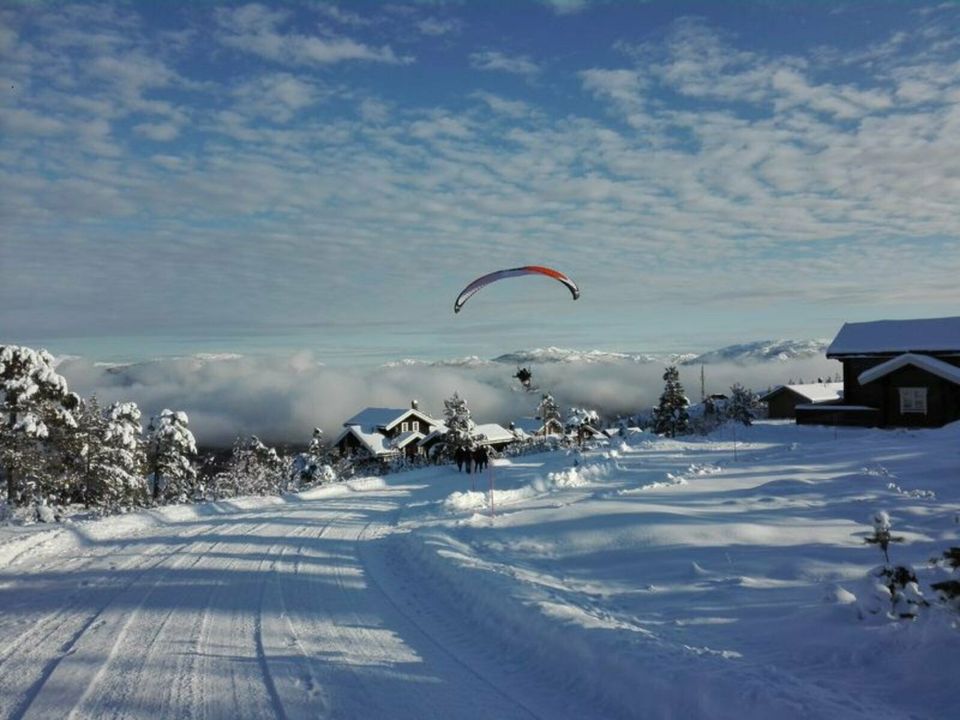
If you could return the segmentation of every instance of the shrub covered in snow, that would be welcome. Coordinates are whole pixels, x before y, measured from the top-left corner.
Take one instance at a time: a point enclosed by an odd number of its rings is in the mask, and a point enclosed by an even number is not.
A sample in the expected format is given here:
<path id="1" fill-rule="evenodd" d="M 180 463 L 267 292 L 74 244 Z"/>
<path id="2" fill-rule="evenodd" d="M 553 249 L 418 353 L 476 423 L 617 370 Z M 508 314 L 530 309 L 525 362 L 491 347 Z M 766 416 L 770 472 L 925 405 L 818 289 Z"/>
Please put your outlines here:
<path id="1" fill-rule="evenodd" d="M 892 525 L 890 517 L 885 511 L 879 511 L 872 516 L 874 528 L 873 534 L 864 539 L 866 543 L 878 545 L 884 554 L 885 564 L 875 568 L 869 573 L 872 580 L 870 591 L 861 606 L 861 618 L 865 614 L 876 615 L 885 612 L 888 617 L 903 619 L 912 619 L 916 617 L 920 608 L 928 604 L 924 597 L 914 570 L 906 565 L 891 565 L 889 555 L 889 543 L 894 542 L 902 542 L 904 538 L 891 535 Z"/>

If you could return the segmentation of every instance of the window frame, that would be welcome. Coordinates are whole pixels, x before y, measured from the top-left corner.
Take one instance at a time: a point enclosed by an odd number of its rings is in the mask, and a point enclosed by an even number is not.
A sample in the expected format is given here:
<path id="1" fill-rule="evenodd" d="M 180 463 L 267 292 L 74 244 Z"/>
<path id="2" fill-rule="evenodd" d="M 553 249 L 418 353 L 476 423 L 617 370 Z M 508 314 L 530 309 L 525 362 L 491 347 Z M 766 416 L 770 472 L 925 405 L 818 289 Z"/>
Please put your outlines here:
<path id="1" fill-rule="evenodd" d="M 928 387 L 898 387 L 900 414 L 906 415 L 911 414 L 928 415 Z"/>

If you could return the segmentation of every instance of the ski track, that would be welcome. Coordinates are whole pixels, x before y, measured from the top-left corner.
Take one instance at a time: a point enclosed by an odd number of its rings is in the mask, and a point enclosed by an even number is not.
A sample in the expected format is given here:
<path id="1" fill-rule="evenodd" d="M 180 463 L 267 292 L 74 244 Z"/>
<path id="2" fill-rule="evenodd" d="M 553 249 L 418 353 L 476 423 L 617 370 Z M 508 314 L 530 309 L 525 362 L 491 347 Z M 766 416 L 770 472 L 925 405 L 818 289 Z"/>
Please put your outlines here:
<path id="1" fill-rule="evenodd" d="M 95 600 L 94 596 L 106 594 L 116 582 L 116 573 L 136 568 L 142 561 L 142 557 L 133 556 L 124 564 L 111 566 L 97 582 L 89 582 L 71 594 L 63 607 L 32 623 L 31 627 L 16 637 L 3 637 L 3 644 L 6 650 L 0 660 L 0 709 L 13 718 L 21 718 L 62 660 L 75 652 L 78 642 L 92 628 L 97 627 L 103 613 L 117 597 L 121 596 L 152 570 L 181 551 L 181 547 L 175 547 L 144 567 L 125 583 L 116 587 L 105 600 Z M 72 563 L 68 561 L 58 565 L 44 566 L 44 575 L 53 570 L 65 573 L 90 567 L 98 560 L 110 554 L 107 550 L 101 555 L 90 558 L 88 562 Z M 4 673 L 5 666 L 14 657 L 16 661 L 16 675 Z M 20 701 L 7 711 L 5 701 L 18 697 Z M 16 687 L 32 677 L 34 681 L 25 689 Z M 203 533 L 205 529 L 201 528 L 191 533 L 194 537 Z M 127 548 L 129 544 L 123 544 L 115 550 Z"/>

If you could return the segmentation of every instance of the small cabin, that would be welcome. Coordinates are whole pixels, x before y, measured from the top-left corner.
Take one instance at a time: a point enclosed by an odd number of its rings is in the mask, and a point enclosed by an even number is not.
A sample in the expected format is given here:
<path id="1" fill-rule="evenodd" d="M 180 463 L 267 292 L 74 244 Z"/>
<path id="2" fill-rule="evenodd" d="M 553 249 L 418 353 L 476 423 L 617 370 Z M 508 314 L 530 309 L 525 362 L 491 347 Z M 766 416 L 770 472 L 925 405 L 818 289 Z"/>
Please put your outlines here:
<path id="1" fill-rule="evenodd" d="M 759 401 L 766 403 L 768 410 L 767 417 L 771 419 L 796 419 L 796 406 L 838 402 L 843 397 L 843 382 L 819 382 L 809 383 L 780 385 L 760 397 Z"/>
<path id="2" fill-rule="evenodd" d="M 886 320 L 845 324 L 827 350 L 826 356 L 843 364 L 843 400 L 836 404 L 796 406 L 797 422 L 803 424 L 827 424 L 887 427 L 938 427 L 960 419 L 960 317 L 907 320 Z"/>

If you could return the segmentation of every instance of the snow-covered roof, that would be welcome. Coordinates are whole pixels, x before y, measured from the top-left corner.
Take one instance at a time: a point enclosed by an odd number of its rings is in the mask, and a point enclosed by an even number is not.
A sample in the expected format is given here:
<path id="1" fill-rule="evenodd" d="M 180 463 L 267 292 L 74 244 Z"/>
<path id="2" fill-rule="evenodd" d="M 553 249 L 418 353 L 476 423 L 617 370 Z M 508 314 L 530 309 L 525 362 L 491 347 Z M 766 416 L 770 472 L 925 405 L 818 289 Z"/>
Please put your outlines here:
<path id="1" fill-rule="evenodd" d="M 487 444 L 493 443 L 512 442 L 518 438 L 508 429 L 496 423 L 480 424 L 475 427 L 472 434 L 475 438 L 481 435 Z"/>
<path id="2" fill-rule="evenodd" d="M 429 433 L 419 441 L 419 445 L 425 445 L 441 437 L 447 433 L 448 429 L 443 423 L 438 425 Z"/>
<path id="3" fill-rule="evenodd" d="M 829 383 L 812 383 L 779 385 L 770 392 L 762 396 L 760 400 L 766 401 L 772 396 L 782 390 L 788 390 L 798 395 L 812 403 L 824 402 L 841 399 L 843 392 L 843 382 L 831 382 Z"/>
<path id="4" fill-rule="evenodd" d="M 430 425 L 436 425 L 439 421 L 416 408 L 411 408 L 384 425 L 382 426 L 386 430 L 390 430 L 405 420 L 411 417 L 417 418 Z"/>
<path id="5" fill-rule="evenodd" d="M 899 369 L 909 365 L 917 367 L 960 386 L 960 368 L 938 359 L 926 355 L 911 353 L 905 353 L 862 372 L 858 377 L 858 382 L 862 385 L 869 383 Z"/>
<path id="6" fill-rule="evenodd" d="M 348 425 L 337 437 L 333 442 L 334 445 L 339 444 L 342 439 L 348 435 L 353 435 L 365 449 L 369 451 L 372 456 L 377 457 L 389 456 L 395 454 L 396 450 L 388 443 L 388 439 L 378 432 L 369 432 L 359 425 Z"/>
<path id="7" fill-rule="evenodd" d="M 343 426 L 359 426 L 368 430 L 379 428 L 389 430 L 408 416 L 413 415 L 431 424 L 436 424 L 438 421 L 418 409 L 412 408 L 366 408 L 346 421 Z"/>
<path id="8" fill-rule="evenodd" d="M 402 415 L 408 412 L 409 408 L 367 408 L 363 410 L 344 422 L 344 426 L 359 426 L 365 428 L 371 428 L 382 427 L 390 423 Z"/>
<path id="9" fill-rule="evenodd" d="M 845 323 L 827 350 L 827 356 L 866 354 L 882 352 L 960 352 L 960 317 L 902 320 L 888 320 L 854 323 Z"/>
<path id="10" fill-rule="evenodd" d="M 412 431 L 403 433 L 393 439 L 391 446 L 397 449 L 402 449 L 411 442 L 423 440 L 424 436 L 423 433 Z"/>

